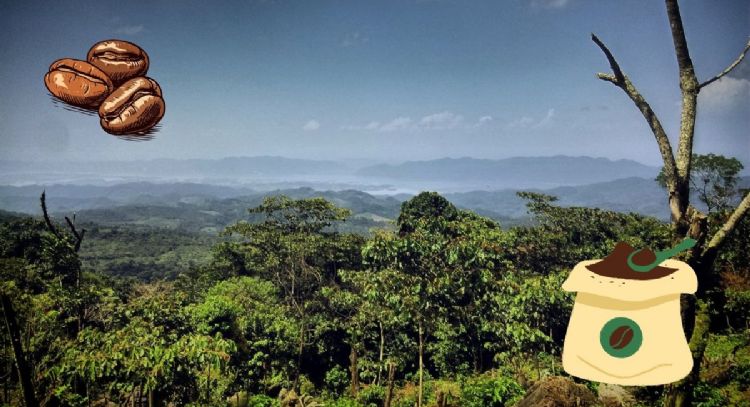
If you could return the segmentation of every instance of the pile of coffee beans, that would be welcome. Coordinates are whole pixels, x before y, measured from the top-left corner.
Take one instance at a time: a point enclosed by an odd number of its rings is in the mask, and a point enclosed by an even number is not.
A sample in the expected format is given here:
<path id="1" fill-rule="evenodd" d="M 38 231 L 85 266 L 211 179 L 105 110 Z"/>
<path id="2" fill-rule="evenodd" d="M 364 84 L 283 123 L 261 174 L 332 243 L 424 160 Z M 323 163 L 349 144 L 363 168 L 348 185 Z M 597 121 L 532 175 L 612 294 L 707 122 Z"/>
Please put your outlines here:
<path id="1" fill-rule="evenodd" d="M 139 135 L 148 134 L 161 119 L 165 112 L 165 104 L 160 87 L 156 81 L 145 76 L 149 66 L 149 58 L 145 51 L 135 44 L 120 40 L 106 40 L 95 44 L 88 52 L 86 61 L 66 58 L 54 62 L 45 76 L 45 85 L 53 96 L 68 104 L 87 110 L 98 110 L 101 126 L 106 132 L 116 135 Z"/>

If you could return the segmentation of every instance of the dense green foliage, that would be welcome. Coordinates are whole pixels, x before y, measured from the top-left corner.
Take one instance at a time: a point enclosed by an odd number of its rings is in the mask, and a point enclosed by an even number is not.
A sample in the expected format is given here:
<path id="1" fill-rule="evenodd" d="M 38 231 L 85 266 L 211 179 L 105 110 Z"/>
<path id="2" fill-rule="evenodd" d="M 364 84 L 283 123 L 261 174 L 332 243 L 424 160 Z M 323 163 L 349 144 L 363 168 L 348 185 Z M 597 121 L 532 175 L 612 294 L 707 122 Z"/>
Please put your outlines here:
<path id="1" fill-rule="evenodd" d="M 85 271 L 121 277 L 133 277 L 141 281 L 148 281 L 163 279 L 174 280 L 180 273 L 208 264 L 211 258 L 211 247 L 217 242 L 217 238 L 207 234 L 145 226 L 122 225 L 116 226 L 104 226 L 93 224 L 86 224 L 87 233 L 81 249 L 80 256 Z"/>
<path id="2" fill-rule="evenodd" d="M 738 159 L 709 153 L 705 155 L 693 154 L 690 175 L 690 182 L 692 190 L 697 192 L 699 200 L 706 205 L 708 212 L 723 211 L 731 207 L 741 196 L 738 186 L 739 179 L 738 175 L 744 167 Z M 666 177 L 663 168 L 655 179 L 662 187 L 666 187 Z"/>
<path id="3" fill-rule="evenodd" d="M 394 228 L 374 231 L 368 236 L 347 232 L 351 213 L 322 198 L 293 199 L 281 196 L 268 198 L 249 210 L 248 219 L 227 227 L 221 237 L 208 239 L 177 230 L 89 225 L 80 254 L 75 251 L 74 240 L 61 223 L 53 234 L 42 220 L 9 217 L 0 224 L 0 269 L 3 295 L 9 295 L 22 333 L 23 354 L 31 369 L 35 396 L 43 405 L 143 404 L 275 406 L 279 405 L 384 406 L 413 406 L 421 396 L 424 405 L 453 406 L 504 406 L 518 402 L 533 383 L 548 376 L 561 375 L 560 354 L 573 297 L 559 288 L 572 266 L 580 260 L 604 257 L 619 240 L 637 247 L 663 248 L 670 243 L 670 226 L 650 217 L 595 209 L 556 207 L 554 197 L 535 193 L 522 194 L 535 221 L 531 226 L 504 228 L 495 221 L 461 209 L 436 193 L 423 193 L 403 203 Z M 750 263 L 750 221 L 744 220 L 719 259 L 723 293 L 712 306 L 717 316 L 696 396 L 703 405 L 739 405 L 750 396 Z M 4 390 L 1 400 L 8 405 L 22 404 L 22 392 L 7 329 L 2 329 L 0 367 Z M 113 277 L 132 265 L 117 263 L 118 253 L 135 250 L 143 260 L 134 279 Z M 648 405 L 658 402 L 658 390 L 636 390 L 639 400 Z"/>

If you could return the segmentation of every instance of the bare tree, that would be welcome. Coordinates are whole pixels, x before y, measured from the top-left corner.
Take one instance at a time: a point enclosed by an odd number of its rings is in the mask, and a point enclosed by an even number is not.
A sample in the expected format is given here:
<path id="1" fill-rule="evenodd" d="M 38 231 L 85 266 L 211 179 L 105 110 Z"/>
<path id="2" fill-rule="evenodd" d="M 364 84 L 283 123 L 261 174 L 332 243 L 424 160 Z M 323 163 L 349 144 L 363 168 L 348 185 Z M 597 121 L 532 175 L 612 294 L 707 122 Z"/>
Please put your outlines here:
<path id="1" fill-rule="evenodd" d="M 689 52 L 677 0 L 665 0 L 679 71 L 679 82 L 682 95 L 680 129 L 676 157 L 662 124 L 652 108 L 623 71 L 612 53 L 598 37 L 592 34 L 592 39 L 605 55 L 613 73 L 597 73 L 598 78 L 611 83 L 624 91 L 643 115 L 656 139 L 664 164 L 664 171 L 675 242 L 687 236 L 696 239 L 698 243 L 687 256 L 687 261 L 696 271 L 699 281 L 699 291 L 694 300 L 686 299 L 683 303 L 683 315 L 694 361 L 693 370 L 684 380 L 665 388 L 665 406 L 689 406 L 692 401 L 692 389 L 697 382 L 701 361 L 706 347 L 710 317 L 707 301 L 707 296 L 716 285 L 717 278 L 713 269 L 713 264 L 726 239 L 750 208 L 750 192 L 745 196 L 726 221 L 713 236 L 708 236 L 707 216 L 694 208 L 689 202 L 691 165 L 698 95 L 701 90 L 729 73 L 742 62 L 750 47 L 750 40 L 736 60 L 720 73 L 702 83 L 698 81 Z"/>

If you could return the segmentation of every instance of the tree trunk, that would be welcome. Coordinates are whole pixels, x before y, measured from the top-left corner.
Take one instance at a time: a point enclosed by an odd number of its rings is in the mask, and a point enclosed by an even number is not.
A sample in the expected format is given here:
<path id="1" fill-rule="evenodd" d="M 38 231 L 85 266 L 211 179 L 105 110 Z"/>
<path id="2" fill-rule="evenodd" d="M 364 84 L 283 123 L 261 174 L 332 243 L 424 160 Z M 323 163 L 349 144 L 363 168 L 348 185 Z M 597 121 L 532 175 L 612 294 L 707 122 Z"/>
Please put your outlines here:
<path id="1" fill-rule="evenodd" d="M 418 329 L 419 343 L 419 379 L 417 407 L 422 407 L 423 395 L 423 323 L 420 318 Z"/>
<path id="2" fill-rule="evenodd" d="M 377 379 L 376 383 L 381 386 L 381 376 L 383 367 L 384 351 L 384 331 L 382 321 L 379 321 L 380 342 L 379 351 L 379 358 Z"/>
<path id="3" fill-rule="evenodd" d="M 38 403 L 36 399 L 33 386 L 31 370 L 27 364 L 21 341 L 20 332 L 17 321 L 17 316 L 10 299 L 6 293 L 0 294 L 6 326 L 13 350 L 17 370 L 21 384 L 24 400 L 27 407 L 38 407 Z"/>
<path id="4" fill-rule="evenodd" d="M 394 386 L 395 370 L 395 363 L 388 363 L 388 383 L 384 401 L 384 407 L 390 407 L 392 399 Z"/>
<path id="5" fill-rule="evenodd" d="M 350 360 L 351 386 L 351 393 L 353 397 L 357 397 L 359 386 L 360 388 L 358 369 L 358 357 L 357 352 L 355 346 L 352 345 L 349 358 Z"/>
<path id="6" fill-rule="evenodd" d="M 164 405 L 164 401 L 162 398 L 162 394 L 158 391 L 155 389 L 153 389 L 148 391 L 148 406 L 151 407 L 156 407 Z"/>
<path id="7" fill-rule="evenodd" d="M 705 301 L 698 301 L 695 325 L 690 341 L 690 346 L 693 356 L 694 364 L 690 374 L 680 381 L 671 385 L 667 386 L 665 393 L 664 406 L 671 407 L 679 407 L 690 406 L 692 403 L 693 390 L 699 379 L 700 366 L 706 347 L 708 340 L 710 323 L 710 319 L 708 305 Z"/>
<path id="8" fill-rule="evenodd" d="M 302 356 L 304 348 L 304 335 L 305 327 L 303 323 L 300 328 L 299 337 L 298 347 L 297 352 L 297 364 L 295 378 L 293 387 L 297 390 L 299 390 L 298 386 L 300 381 L 301 369 Z"/>

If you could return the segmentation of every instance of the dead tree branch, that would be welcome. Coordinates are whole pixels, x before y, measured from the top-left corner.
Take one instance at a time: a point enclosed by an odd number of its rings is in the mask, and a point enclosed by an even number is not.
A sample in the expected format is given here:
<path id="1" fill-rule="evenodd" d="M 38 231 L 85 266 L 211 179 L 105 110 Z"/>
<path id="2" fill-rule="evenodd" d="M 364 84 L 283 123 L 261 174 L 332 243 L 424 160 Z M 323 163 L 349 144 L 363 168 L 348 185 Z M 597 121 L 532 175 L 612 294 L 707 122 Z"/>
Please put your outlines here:
<path id="1" fill-rule="evenodd" d="M 737 66 L 742 62 L 745 56 L 750 49 L 750 40 L 749 40 L 745 47 L 736 60 L 720 73 L 708 80 L 704 82 L 699 85 L 699 90 L 706 86 L 720 79 L 724 76 L 729 73 Z"/>
<path id="2" fill-rule="evenodd" d="M 43 191 L 40 198 L 43 215 L 46 224 L 51 233 L 52 233 L 59 239 L 64 239 L 63 235 L 57 229 L 49 216 L 46 204 L 46 191 Z M 78 252 L 85 235 L 86 229 L 81 229 L 79 232 L 74 223 L 69 217 L 65 216 L 65 219 L 68 226 L 75 239 L 74 247 L 74 251 Z"/>
<path id="3" fill-rule="evenodd" d="M 70 229 L 76 240 L 74 247 L 74 251 L 77 252 L 79 251 L 82 241 L 86 231 L 86 229 L 82 229 L 79 233 L 74 224 L 69 217 L 65 216 L 65 219 Z"/>
<path id="4" fill-rule="evenodd" d="M 723 244 L 726 238 L 736 226 L 739 221 L 747 214 L 750 209 L 750 192 L 748 192 L 738 206 L 734 210 L 730 217 L 714 235 L 709 242 L 704 251 L 704 256 L 708 255 L 719 250 Z"/>
<path id="5" fill-rule="evenodd" d="M 591 35 L 592 41 L 594 41 L 598 47 L 602 50 L 605 55 L 614 74 L 613 80 L 612 82 L 619 86 L 625 82 L 625 77 L 619 65 L 614 57 L 610 51 L 600 39 L 596 35 L 592 33 Z M 604 74 L 599 74 L 600 76 Z"/>
<path id="6" fill-rule="evenodd" d="M 666 133 L 659 119 L 651 107 L 625 74 L 622 71 L 618 63 L 611 52 L 603 42 L 594 34 L 591 35 L 592 40 L 602 51 L 605 55 L 614 74 L 597 73 L 598 78 L 612 83 L 623 90 L 635 104 L 649 125 L 655 137 L 661 153 L 664 164 L 664 169 L 667 180 L 667 184 L 670 191 L 674 188 L 674 184 L 676 179 L 676 166 L 672 148 Z"/>
<path id="7" fill-rule="evenodd" d="M 40 198 L 43 215 L 46 224 L 51 233 L 52 233 L 59 239 L 63 238 L 62 237 L 57 229 L 52 222 L 48 214 L 46 203 L 46 191 L 43 191 Z"/>

